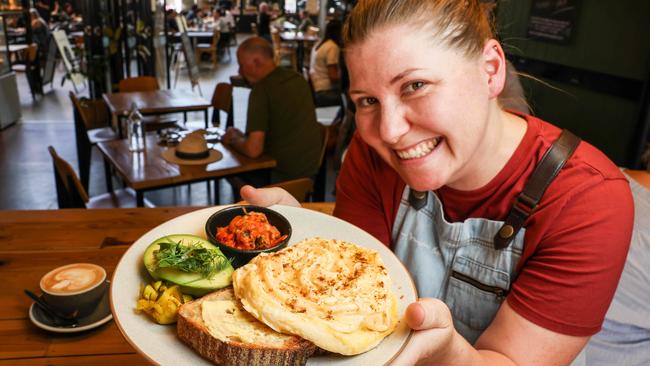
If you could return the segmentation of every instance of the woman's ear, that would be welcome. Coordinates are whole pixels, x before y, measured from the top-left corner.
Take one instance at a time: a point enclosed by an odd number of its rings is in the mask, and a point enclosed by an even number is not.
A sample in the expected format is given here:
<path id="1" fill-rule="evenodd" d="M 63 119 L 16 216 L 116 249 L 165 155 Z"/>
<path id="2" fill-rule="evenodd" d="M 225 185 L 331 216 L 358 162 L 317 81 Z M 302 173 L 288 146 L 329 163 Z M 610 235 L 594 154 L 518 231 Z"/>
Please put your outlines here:
<path id="1" fill-rule="evenodd" d="M 490 98 L 496 98 L 502 91 L 504 87 L 506 79 L 506 59 L 502 48 L 498 41 L 491 39 L 485 43 L 482 53 L 482 60 L 483 66 L 487 79 Z"/>

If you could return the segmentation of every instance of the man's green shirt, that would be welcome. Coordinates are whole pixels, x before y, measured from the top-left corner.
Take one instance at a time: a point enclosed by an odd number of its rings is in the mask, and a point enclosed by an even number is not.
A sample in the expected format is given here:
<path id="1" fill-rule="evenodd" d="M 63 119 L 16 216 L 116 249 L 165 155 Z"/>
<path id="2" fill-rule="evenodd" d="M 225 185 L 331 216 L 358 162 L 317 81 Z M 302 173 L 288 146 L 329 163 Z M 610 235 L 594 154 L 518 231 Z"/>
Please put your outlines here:
<path id="1" fill-rule="evenodd" d="M 276 182 L 303 177 L 310 177 L 316 174 L 318 170 L 319 157 L 322 144 L 322 129 L 316 119 L 315 108 L 308 83 L 304 78 L 294 71 L 278 67 L 264 79 L 253 85 L 249 98 L 246 132 L 259 131 L 265 132 L 264 153 L 269 155 L 277 161 L 277 167 L 272 171 L 271 178 L 272 182 Z"/>

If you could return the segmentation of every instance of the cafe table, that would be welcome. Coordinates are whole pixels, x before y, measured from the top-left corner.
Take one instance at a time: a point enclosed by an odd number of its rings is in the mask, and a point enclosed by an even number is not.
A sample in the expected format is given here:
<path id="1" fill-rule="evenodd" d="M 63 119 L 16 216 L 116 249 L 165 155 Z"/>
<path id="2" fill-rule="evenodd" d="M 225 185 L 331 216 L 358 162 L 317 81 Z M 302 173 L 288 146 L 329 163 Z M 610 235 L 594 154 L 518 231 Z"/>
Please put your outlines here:
<path id="1" fill-rule="evenodd" d="M 178 165 L 167 161 L 161 156 L 168 147 L 158 144 L 158 135 L 151 133 L 146 136 L 144 152 L 130 152 L 128 140 L 124 139 L 97 143 L 97 146 L 107 161 L 124 181 L 127 186 L 136 191 L 137 207 L 144 207 L 144 191 L 152 190 L 202 181 L 216 180 L 223 177 L 261 169 L 269 169 L 276 166 L 276 161 L 267 155 L 263 155 L 257 158 L 249 158 L 235 151 L 220 143 L 214 144 L 214 148 L 221 152 L 222 158 L 215 162 L 205 165 Z M 215 181 L 215 191 L 218 186 Z M 215 192 L 215 199 L 219 194 Z"/>
<path id="2" fill-rule="evenodd" d="M 156 226 L 177 216 L 196 210 L 201 207 L 171 207 L 163 208 L 35 210 L 31 211 L 0 211 L 0 277 L 3 281 L 0 297 L 0 366 L 41 365 L 146 365 L 147 361 L 135 351 L 122 335 L 113 320 L 96 328 L 78 333 L 61 334 L 45 331 L 32 324 L 28 316 L 28 310 L 32 302 L 23 292 L 24 288 L 40 294 L 39 279 L 50 270 L 61 265 L 78 262 L 88 262 L 97 264 L 105 268 L 110 278 L 123 254 L 135 240 Z M 302 207 L 332 214 L 334 203 L 305 203 Z"/>
<path id="3" fill-rule="evenodd" d="M 107 93 L 103 94 L 103 98 L 107 105 L 112 116 L 117 122 L 118 131 L 120 137 L 124 137 L 122 123 L 126 119 L 134 104 L 142 115 L 158 115 L 172 113 L 196 111 L 204 111 L 205 128 L 209 124 L 208 111 L 212 105 L 209 101 L 188 91 L 172 89 L 169 90 L 162 90 L 135 92 L 129 92 Z"/>
<path id="4" fill-rule="evenodd" d="M 285 42 L 292 42 L 296 44 L 297 68 L 298 72 L 302 72 L 305 49 L 305 42 L 315 42 L 319 40 L 318 36 L 301 32 L 289 31 L 281 32 L 280 35 L 281 40 Z"/>

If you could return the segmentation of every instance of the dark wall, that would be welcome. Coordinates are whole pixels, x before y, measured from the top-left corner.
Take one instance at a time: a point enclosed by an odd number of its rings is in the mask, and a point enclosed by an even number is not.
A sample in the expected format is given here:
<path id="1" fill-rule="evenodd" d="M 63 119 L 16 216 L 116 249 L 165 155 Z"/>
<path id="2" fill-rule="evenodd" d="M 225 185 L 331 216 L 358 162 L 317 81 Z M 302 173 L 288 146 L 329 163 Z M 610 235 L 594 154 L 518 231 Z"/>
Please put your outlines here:
<path id="1" fill-rule="evenodd" d="M 566 44 L 529 38 L 527 32 L 532 0 L 500 0 L 497 9 L 497 29 L 509 57 L 518 70 L 538 78 L 549 85 L 523 77 L 522 81 L 535 115 L 564 128 L 568 128 L 599 148 L 619 165 L 634 166 L 638 163 L 638 153 L 647 139 L 648 83 L 650 68 L 650 0 L 627 0 L 623 1 L 605 0 L 576 0 L 577 11 L 571 37 Z"/>

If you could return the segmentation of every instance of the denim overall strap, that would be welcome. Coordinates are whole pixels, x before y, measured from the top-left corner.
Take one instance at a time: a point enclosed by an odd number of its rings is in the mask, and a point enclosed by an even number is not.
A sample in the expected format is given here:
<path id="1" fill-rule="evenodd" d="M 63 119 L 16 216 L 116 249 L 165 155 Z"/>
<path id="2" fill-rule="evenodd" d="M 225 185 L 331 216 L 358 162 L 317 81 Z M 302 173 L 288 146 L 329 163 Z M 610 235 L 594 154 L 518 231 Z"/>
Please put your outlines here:
<path id="1" fill-rule="evenodd" d="M 571 156 L 581 141 L 582 140 L 567 130 L 563 130 L 560 136 L 545 153 L 540 162 L 536 167 L 525 186 L 523 190 L 517 197 L 511 208 L 505 222 L 495 237 L 495 246 L 499 249 L 507 247 L 511 239 L 523 226 L 527 219 L 537 206 L 547 188 L 555 178 L 566 162 Z"/>

